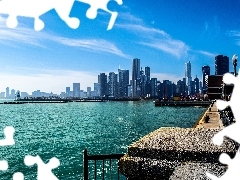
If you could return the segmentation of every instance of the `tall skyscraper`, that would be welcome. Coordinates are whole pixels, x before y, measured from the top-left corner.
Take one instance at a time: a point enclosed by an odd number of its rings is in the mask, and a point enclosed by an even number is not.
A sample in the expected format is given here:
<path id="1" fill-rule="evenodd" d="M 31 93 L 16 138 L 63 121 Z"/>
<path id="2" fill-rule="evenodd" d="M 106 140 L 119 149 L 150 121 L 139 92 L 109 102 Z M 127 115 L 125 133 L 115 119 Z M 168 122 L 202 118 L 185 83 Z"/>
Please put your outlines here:
<path id="1" fill-rule="evenodd" d="M 117 92 L 118 88 L 117 87 L 118 82 L 117 81 L 117 74 L 113 73 L 115 72 L 111 72 L 110 71 L 109 76 L 108 80 L 109 78 L 108 85 L 108 93 L 109 97 L 116 97 L 118 93 Z"/>
<path id="2" fill-rule="evenodd" d="M 151 90 L 150 81 L 150 67 L 145 67 L 145 73 L 146 79 L 145 88 L 145 92 L 147 96 L 150 95 Z"/>
<path id="3" fill-rule="evenodd" d="M 138 82 L 140 78 L 140 59 L 134 58 L 132 64 L 132 97 L 138 97 L 137 90 L 138 92 L 138 88 L 140 91 L 140 87 L 138 87 Z"/>
<path id="4" fill-rule="evenodd" d="M 189 95 L 190 93 L 191 95 L 191 86 L 190 85 L 192 80 L 191 73 L 191 65 L 190 60 L 189 62 L 185 64 L 185 78 L 186 76 L 188 91 L 187 89 Z"/>
<path id="5" fill-rule="evenodd" d="M 80 83 L 73 83 L 73 97 L 80 97 Z"/>
<path id="6" fill-rule="evenodd" d="M 106 73 L 100 73 L 100 75 L 98 75 L 99 90 L 99 94 L 101 98 L 102 97 L 108 96 L 108 90 L 107 79 L 107 75 L 104 74 Z"/>
<path id="7" fill-rule="evenodd" d="M 96 96 L 100 96 L 99 89 L 99 83 L 94 83 L 94 88 L 95 94 Z"/>
<path id="8" fill-rule="evenodd" d="M 119 96 L 122 97 L 126 97 L 128 96 L 128 92 L 129 78 L 129 70 L 124 70 L 118 69 L 118 76 L 119 80 L 118 78 L 119 86 Z"/>
<path id="9" fill-rule="evenodd" d="M 9 98 L 9 87 L 7 87 L 6 90 L 6 98 Z"/>
<path id="10" fill-rule="evenodd" d="M 70 95 L 70 87 L 66 87 L 66 97 L 69 97 Z"/>
<path id="11" fill-rule="evenodd" d="M 205 94 L 207 92 L 208 86 L 208 77 L 210 74 L 210 67 L 207 65 L 206 65 L 202 67 L 202 94 Z"/>
<path id="12" fill-rule="evenodd" d="M 229 57 L 221 55 L 219 55 L 215 57 L 215 75 L 222 75 L 228 72 L 229 72 Z"/>
<path id="13" fill-rule="evenodd" d="M 194 80 L 195 84 L 194 82 L 195 86 L 195 94 L 199 94 L 199 80 L 196 75 L 196 78 Z"/>

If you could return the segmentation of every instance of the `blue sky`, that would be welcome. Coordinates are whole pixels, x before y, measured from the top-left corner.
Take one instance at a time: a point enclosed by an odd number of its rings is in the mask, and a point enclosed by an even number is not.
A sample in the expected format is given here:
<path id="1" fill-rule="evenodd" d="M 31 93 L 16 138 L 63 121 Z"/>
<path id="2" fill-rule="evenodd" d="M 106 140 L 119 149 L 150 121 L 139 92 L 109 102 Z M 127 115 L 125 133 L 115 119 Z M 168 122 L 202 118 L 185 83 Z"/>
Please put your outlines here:
<path id="1" fill-rule="evenodd" d="M 45 23 L 44 29 L 40 31 L 35 31 L 33 27 L 33 18 L 18 17 L 18 27 L 11 29 L 6 26 L 6 20 L 9 15 L 1 14 L 0 21 L 0 49 L 1 53 L 0 60 L 1 65 L 0 76 L 0 91 L 4 92 L 6 87 L 30 93 L 35 90 L 39 90 L 47 92 L 59 93 L 65 91 L 66 86 L 72 87 L 72 83 L 80 81 L 82 90 L 86 90 L 87 85 L 93 88 L 93 83 L 97 81 L 97 74 L 102 73 L 117 72 L 118 66 L 122 69 L 129 69 L 131 74 L 132 58 L 140 58 L 142 68 L 148 65 L 151 69 L 151 77 L 157 77 L 160 81 L 168 79 L 176 82 L 184 77 L 185 62 L 191 61 L 192 67 L 192 77 L 198 76 L 201 80 L 201 67 L 204 65 L 209 65 L 211 69 L 211 74 L 214 74 L 214 56 L 222 54 L 230 57 L 230 71 L 233 71 L 231 59 L 234 54 L 239 54 L 240 38 L 240 0 L 215 0 L 211 1 L 207 0 L 193 0 L 189 1 L 181 0 L 162 0 L 152 1 L 142 0 L 138 2 L 127 0 L 123 0 L 123 6 L 118 6 L 113 0 L 108 4 L 109 9 L 118 11 L 118 16 L 112 30 L 107 31 L 110 14 L 100 10 L 96 19 L 88 19 L 85 14 L 89 6 L 76 0 L 69 16 L 80 18 L 80 27 L 76 29 L 69 28 L 65 22 L 61 20 L 56 12 L 52 10 L 44 14 L 40 17 Z"/>

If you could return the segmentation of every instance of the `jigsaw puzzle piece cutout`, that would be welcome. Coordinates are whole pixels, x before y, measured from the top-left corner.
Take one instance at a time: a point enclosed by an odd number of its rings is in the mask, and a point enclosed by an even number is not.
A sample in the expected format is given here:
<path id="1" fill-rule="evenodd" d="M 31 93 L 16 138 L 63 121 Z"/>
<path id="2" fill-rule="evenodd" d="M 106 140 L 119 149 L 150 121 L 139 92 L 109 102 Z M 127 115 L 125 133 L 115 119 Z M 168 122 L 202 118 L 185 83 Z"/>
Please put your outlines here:
<path id="1" fill-rule="evenodd" d="M 34 18 L 34 28 L 37 32 L 38 31 L 42 30 L 44 27 L 44 23 L 40 18 L 40 16 L 53 9 L 55 9 L 60 18 L 70 27 L 72 28 L 76 28 L 78 27 L 80 23 L 79 19 L 73 17 L 69 17 L 70 12 L 72 8 L 74 1 L 75 0 L 60 0 L 62 1 L 54 0 L 21 0 L 23 1 L 15 0 L 1 0 L 0 3 L 0 14 L 7 14 L 9 15 L 6 23 L 9 28 L 14 28 L 18 26 L 17 16 L 20 16 Z"/>
<path id="2" fill-rule="evenodd" d="M 47 164 L 45 164 L 39 156 L 35 156 L 27 155 L 24 160 L 25 165 L 30 166 L 37 164 L 38 166 L 37 179 L 40 180 L 58 180 L 58 178 L 52 173 L 52 169 L 53 169 L 57 168 L 60 164 L 60 161 L 56 158 L 55 157 L 51 158 Z"/>
<path id="3" fill-rule="evenodd" d="M 240 179 L 239 174 L 239 167 L 240 157 L 239 148 L 234 158 L 232 160 L 226 153 L 222 153 L 219 158 L 219 160 L 222 164 L 226 164 L 228 165 L 228 169 L 221 177 L 217 177 L 207 172 L 206 173 L 207 176 L 212 180 L 238 180 Z"/>
<path id="4" fill-rule="evenodd" d="M 4 160 L 1 160 L 0 163 L 0 170 L 2 171 L 6 171 L 8 168 L 8 162 Z"/>
<path id="5" fill-rule="evenodd" d="M 24 175 L 20 172 L 16 172 L 18 173 L 14 173 L 13 176 L 13 180 L 24 180 Z"/>
<path id="6" fill-rule="evenodd" d="M 77 0 L 77 1 L 85 3 L 90 5 L 90 7 L 87 11 L 86 14 L 87 18 L 91 19 L 95 19 L 97 17 L 97 13 L 99 9 L 103 10 L 111 14 L 111 17 L 108 26 L 107 30 L 111 30 L 115 22 L 118 15 L 118 13 L 110 10 L 108 8 L 108 4 L 110 0 L 97 0 L 99 1 L 93 0 Z M 120 5 L 122 5 L 123 4 L 122 0 L 114 0 Z"/>
<path id="7" fill-rule="evenodd" d="M 0 146 L 4 146 L 13 145 L 15 144 L 14 137 L 13 139 L 15 130 L 12 126 L 8 126 L 4 128 L 4 133 L 5 139 L 1 139 L 0 142 Z"/>

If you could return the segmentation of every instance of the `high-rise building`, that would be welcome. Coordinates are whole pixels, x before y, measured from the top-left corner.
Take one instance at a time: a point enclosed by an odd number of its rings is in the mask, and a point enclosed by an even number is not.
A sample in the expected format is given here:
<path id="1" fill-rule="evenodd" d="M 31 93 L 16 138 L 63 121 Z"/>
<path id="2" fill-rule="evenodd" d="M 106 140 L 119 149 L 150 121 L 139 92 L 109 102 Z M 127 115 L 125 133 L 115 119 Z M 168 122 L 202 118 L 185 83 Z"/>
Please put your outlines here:
<path id="1" fill-rule="evenodd" d="M 157 96 L 157 78 L 151 78 L 150 83 L 151 87 L 151 91 L 150 96 L 151 97 L 153 98 Z"/>
<path id="2" fill-rule="evenodd" d="M 80 97 L 80 83 L 73 83 L 73 97 Z"/>
<path id="3" fill-rule="evenodd" d="M 194 82 L 195 86 L 195 94 L 199 94 L 199 80 L 196 75 L 196 78 L 194 80 L 195 84 Z"/>
<path id="4" fill-rule="evenodd" d="M 70 87 L 66 87 L 66 97 L 69 97 L 70 95 Z"/>
<path id="5" fill-rule="evenodd" d="M 129 70 L 122 70 L 118 69 L 118 74 L 119 90 L 119 96 L 122 97 L 127 97 L 128 95 L 127 91 L 128 93 L 129 77 Z"/>
<path id="6" fill-rule="evenodd" d="M 117 97 L 118 91 L 117 85 L 118 83 L 117 78 L 117 74 L 113 73 L 115 72 L 111 72 L 109 73 L 108 84 L 108 93 L 109 97 Z"/>
<path id="7" fill-rule="evenodd" d="M 100 75 L 98 75 L 99 90 L 99 94 L 101 98 L 102 97 L 108 96 L 108 90 L 107 79 L 107 75 L 104 74 L 106 73 L 100 73 Z"/>
<path id="8" fill-rule="evenodd" d="M 6 90 L 6 98 L 7 98 L 11 97 L 9 95 L 9 87 L 7 87 Z"/>
<path id="9" fill-rule="evenodd" d="M 186 63 L 185 66 L 185 77 L 187 81 L 187 85 L 188 89 L 187 88 L 188 94 L 191 94 L 191 89 L 190 82 L 192 81 L 191 72 L 191 65 L 190 61 Z"/>
<path id="10" fill-rule="evenodd" d="M 229 72 L 229 57 L 221 55 L 219 55 L 215 57 L 215 75 L 222 75 L 228 72 Z"/>
<path id="11" fill-rule="evenodd" d="M 150 94 L 151 89 L 150 84 L 150 67 L 145 67 L 145 73 L 146 79 L 145 88 L 145 92 L 148 97 Z"/>
<path id="12" fill-rule="evenodd" d="M 11 91 L 11 98 L 15 98 L 15 90 L 13 88 Z"/>
<path id="13" fill-rule="evenodd" d="M 210 67 L 207 65 L 206 65 L 202 67 L 202 94 L 205 94 L 207 92 L 208 86 L 208 77 L 210 74 Z"/>
<path id="14" fill-rule="evenodd" d="M 95 96 L 99 96 L 100 95 L 99 92 L 99 83 L 94 83 L 94 88 Z"/>
<path id="15" fill-rule="evenodd" d="M 134 58 L 132 64 L 132 97 L 138 97 L 139 95 L 137 93 L 139 89 L 140 91 L 139 83 L 138 84 L 140 77 L 140 59 Z"/>

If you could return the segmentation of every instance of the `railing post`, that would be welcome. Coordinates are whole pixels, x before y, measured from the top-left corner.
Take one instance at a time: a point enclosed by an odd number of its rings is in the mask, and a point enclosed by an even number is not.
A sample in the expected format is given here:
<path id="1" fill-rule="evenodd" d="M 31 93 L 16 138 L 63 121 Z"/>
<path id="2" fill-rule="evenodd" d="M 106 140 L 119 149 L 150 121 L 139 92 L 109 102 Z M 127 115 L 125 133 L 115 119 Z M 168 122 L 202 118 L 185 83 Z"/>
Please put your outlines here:
<path id="1" fill-rule="evenodd" d="M 87 151 L 86 148 L 83 152 L 83 172 L 84 180 L 88 180 L 88 158 Z"/>

